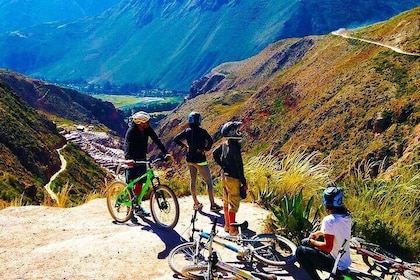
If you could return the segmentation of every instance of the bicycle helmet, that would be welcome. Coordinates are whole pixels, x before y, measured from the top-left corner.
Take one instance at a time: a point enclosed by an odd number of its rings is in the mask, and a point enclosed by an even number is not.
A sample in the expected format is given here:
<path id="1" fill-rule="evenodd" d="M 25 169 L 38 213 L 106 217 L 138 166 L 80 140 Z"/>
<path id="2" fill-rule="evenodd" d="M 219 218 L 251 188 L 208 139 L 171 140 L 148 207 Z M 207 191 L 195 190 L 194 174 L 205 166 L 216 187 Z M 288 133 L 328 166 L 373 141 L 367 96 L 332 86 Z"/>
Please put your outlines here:
<path id="1" fill-rule="evenodd" d="M 202 121 L 202 117 L 201 117 L 200 113 L 194 111 L 190 113 L 189 112 L 188 119 L 188 123 L 191 124 L 200 125 Z"/>
<path id="2" fill-rule="evenodd" d="M 227 138 L 230 139 L 234 139 L 238 140 L 242 138 L 242 134 L 239 130 L 240 126 L 241 126 L 242 122 L 236 121 L 231 121 L 226 123 L 222 126 L 221 131 L 222 136 Z"/>
<path id="3" fill-rule="evenodd" d="M 340 187 L 334 186 L 330 186 L 324 190 L 322 197 L 323 205 L 327 207 L 342 207 L 344 206 L 343 201 L 343 189 Z"/>
<path id="4" fill-rule="evenodd" d="M 135 124 L 139 124 L 148 122 L 150 119 L 150 114 L 147 114 L 149 113 L 143 111 L 139 111 L 132 115 L 131 118 Z"/>

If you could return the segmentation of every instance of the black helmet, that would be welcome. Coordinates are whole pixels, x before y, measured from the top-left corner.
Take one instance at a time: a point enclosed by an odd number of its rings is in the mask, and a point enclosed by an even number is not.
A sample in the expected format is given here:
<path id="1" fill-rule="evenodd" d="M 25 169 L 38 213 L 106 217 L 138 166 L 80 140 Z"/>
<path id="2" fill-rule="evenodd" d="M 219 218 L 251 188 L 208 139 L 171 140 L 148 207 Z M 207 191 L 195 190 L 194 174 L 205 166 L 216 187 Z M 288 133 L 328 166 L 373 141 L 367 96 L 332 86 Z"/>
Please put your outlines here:
<path id="1" fill-rule="evenodd" d="M 340 187 L 334 186 L 330 186 L 324 190 L 322 198 L 323 204 L 327 207 L 342 207 L 344 206 L 343 199 L 343 189 Z"/>
<path id="2" fill-rule="evenodd" d="M 236 121 L 231 121 L 226 123 L 222 126 L 221 131 L 222 136 L 227 138 L 230 139 L 234 139 L 239 140 L 242 138 L 242 134 L 239 130 L 239 129 L 242 124 L 242 122 Z"/>
<path id="3" fill-rule="evenodd" d="M 194 111 L 190 113 L 189 112 L 188 119 L 188 123 L 191 124 L 200 125 L 202 120 L 202 118 L 200 114 L 200 113 Z"/>

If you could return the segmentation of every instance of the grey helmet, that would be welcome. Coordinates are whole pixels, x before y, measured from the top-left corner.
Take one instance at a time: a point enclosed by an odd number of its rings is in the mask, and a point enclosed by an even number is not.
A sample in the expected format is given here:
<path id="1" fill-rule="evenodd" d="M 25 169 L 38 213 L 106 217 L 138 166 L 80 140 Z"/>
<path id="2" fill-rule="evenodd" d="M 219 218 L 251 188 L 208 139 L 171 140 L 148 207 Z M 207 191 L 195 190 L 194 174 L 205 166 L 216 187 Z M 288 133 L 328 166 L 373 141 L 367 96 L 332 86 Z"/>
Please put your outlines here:
<path id="1" fill-rule="evenodd" d="M 242 122 L 238 121 L 231 121 L 224 124 L 221 129 L 221 133 L 223 137 L 230 139 L 239 140 L 242 138 L 242 134 L 240 131 L 240 127 L 242 124 Z"/>
<path id="2" fill-rule="evenodd" d="M 188 122 L 189 124 L 200 125 L 202 121 L 202 117 L 201 117 L 200 113 L 194 111 L 190 113 L 189 112 L 188 118 Z"/>

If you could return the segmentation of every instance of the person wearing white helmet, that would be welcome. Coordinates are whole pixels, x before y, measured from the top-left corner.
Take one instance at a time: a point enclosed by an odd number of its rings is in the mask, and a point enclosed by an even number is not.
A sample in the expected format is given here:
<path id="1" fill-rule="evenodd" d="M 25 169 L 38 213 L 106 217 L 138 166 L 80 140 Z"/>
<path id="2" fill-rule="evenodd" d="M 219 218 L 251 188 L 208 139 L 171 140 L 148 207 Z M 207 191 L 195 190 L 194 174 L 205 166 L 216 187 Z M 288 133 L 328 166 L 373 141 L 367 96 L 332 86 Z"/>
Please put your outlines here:
<path id="1" fill-rule="evenodd" d="M 323 204 L 326 207 L 328 215 L 323 218 L 320 230 L 312 233 L 306 238 L 301 241 L 301 245 L 297 247 L 296 254 L 296 259 L 312 280 L 321 280 L 316 270 L 327 271 L 332 270 L 340 249 L 345 240 L 350 240 L 351 234 L 352 220 L 349 212 L 343 202 L 344 196 L 342 188 L 334 185 L 328 187 L 324 190 L 322 198 Z M 337 273 L 340 274 L 340 271 L 346 270 L 352 263 L 348 243 L 344 255 L 338 261 L 338 268 Z"/>
<path id="2" fill-rule="evenodd" d="M 247 184 L 244 172 L 243 160 L 242 160 L 240 140 L 242 139 L 242 134 L 240 130 L 242 126 L 242 122 L 236 121 L 231 121 L 224 124 L 221 129 L 221 134 L 226 140 L 213 151 L 213 157 L 217 164 L 221 166 L 222 169 L 221 176 L 223 188 L 223 198 L 224 204 L 223 206 L 225 223 L 224 230 L 233 236 L 237 235 L 239 233 L 237 227 L 232 227 L 229 225 L 236 222 L 236 213 L 238 212 L 240 204 L 240 200 L 246 197 Z"/>
<path id="3" fill-rule="evenodd" d="M 140 111 L 133 114 L 130 118 L 131 122 L 125 136 L 124 149 L 124 153 L 125 159 L 133 160 L 137 161 L 146 160 L 146 156 L 148 149 L 149 136 L 152 140 L 166 156 L 170 156 L 167 150 L 153 129 L 150 125 L 150 115 L 146 112 Z M 138 177 L 146 172 L 146 164 L 139 164 L 127 170 L 126 177 L 127 183 L 132 180 Z M 150 214 L 136 204 L 135 209 L 136 214 L 145 216 L 149 216 Z M 144 180 L 137 183 L 134 188 L 137 197 L 141 192 L 142 186 L 145 180 Z"/>
<path id="4" fill-rule="evenodd" d="M 199 172 L 205 179 L 207 186 L 210 203 L 210 210 L 216 212 L 220 211 L 223 208 L 215 203 L 213 191 L 213 184 L 205 152 L 210 150 L 213 144 L 213 140 L 206 130 L 200 127 L 202 120 L 201 115 L 197 112 L 194 111 L 188 114 L 188 120 L 189 128 L 176 135 L 173 141 L 176 144 L 187 149 L 186 161 L 190 172 L 190 189 L 192 197 L 194 201 L 193 209 L 201 210 L 203 206 L 198 200 L 197 195 L 196 187 L 197 173 Z"/>

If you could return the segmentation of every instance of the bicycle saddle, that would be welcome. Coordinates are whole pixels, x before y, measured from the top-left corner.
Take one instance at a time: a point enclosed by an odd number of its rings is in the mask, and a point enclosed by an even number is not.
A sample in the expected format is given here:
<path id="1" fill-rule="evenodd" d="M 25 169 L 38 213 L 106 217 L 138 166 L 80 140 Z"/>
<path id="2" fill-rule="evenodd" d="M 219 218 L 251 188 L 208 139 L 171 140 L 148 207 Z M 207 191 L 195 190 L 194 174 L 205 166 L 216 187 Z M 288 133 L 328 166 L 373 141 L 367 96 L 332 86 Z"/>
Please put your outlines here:
<path id="1" fill-rule="evenodd" d="M 231 223 L 230 226 L 238 228 L 240 227 L 242 231 L 247 229 L 249 225 L 247 221 L 245 221 L 241 223 L 235 222 L 236 223 Z"/>

